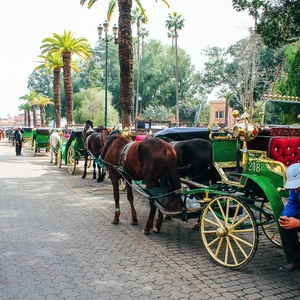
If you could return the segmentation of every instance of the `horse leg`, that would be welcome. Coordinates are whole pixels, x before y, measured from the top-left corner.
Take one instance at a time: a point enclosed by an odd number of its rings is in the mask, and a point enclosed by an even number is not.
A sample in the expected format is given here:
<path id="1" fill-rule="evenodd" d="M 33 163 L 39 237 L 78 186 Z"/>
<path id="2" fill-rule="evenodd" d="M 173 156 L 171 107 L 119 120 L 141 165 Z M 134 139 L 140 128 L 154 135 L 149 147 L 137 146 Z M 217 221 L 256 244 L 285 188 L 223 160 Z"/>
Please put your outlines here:
<path id="1" fill-rule="evenodd" d="M 102 169 L 97 162 L 98 176 L 97 181 L 100 182 L 102 182 L 104 178 L 103 174 L 102 173 Z"/>
<path id="2" fill-rule="evenodd" d="M 150 201 L 150 211 L 146 224 L 143 229 L 142 232 L 147 235 L 148 234 L 150 233 L 150 229 L 152 229 L 153 225 L 153 223 L 157 207 L 156 209 L 156 207 L 152 201 Z"/>
<path id="3" fill-rule="evenodd" d="M 86 151 L 84 153 L 84 169 L 82 177 L 83 178 L 87 177 L 86 176 L 87 163 L 87 159 L 88 157 Z"/>
<path id="4" fill-rule="evenodd" d="M 131 180 L 128 184 L 126 181 L 127 194 L 127 198 L 130 204 L 131 209 L 131 213 L 132 217 L 131 225 L 136 225 L 138 224 L 137 215 L 134 205 L 133 200 L 134 200 L 132 191 L 131 182 Z"/>
<path id="5" fill-rule="evenodd" d="M 93 179 L 96 179 L 96 164 L 94 159 L 93 162 Z"/>
<path id="6" fill-rule="evenodd" d="M 153 232 L 159 233 L 160 232 L 163 220 L 163 215 L 159 209 L 158 212 L 158 216 L 156 220 L 156 223 L 153 229 Z"/>
<path id="7" fill-rule="evenodd" d="M 53 161 L 53 150 L 51 145 L 50 150 L 50 163 L 54 162 Z"/>
<path id="8" fill-rule="evenodd" d="M 111 178 L 111 182 L 113 186 L 114 195 L 115 205 L 115 215 L 112 222 L 114 224 L 118 224 L 119 222 L 120 214 L 119 197 L 118 176 L 112 176 Z"/>

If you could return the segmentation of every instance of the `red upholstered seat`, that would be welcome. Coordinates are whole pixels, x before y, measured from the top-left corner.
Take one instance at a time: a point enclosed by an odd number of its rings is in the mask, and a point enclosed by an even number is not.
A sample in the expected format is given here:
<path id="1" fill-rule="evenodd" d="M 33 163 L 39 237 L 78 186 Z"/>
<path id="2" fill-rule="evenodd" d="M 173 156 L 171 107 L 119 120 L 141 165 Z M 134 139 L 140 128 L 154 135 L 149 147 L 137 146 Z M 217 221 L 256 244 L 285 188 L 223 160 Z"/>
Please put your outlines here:
<path id="1" fill-rule="evenodd" d="M 294 163 L 296 163 L 300 162 L 300 137 L 272 137 L 269 142 L 268 152 L 268 156 L 273 159 L 281 162 L 286 166 L 288 166 Z"/>

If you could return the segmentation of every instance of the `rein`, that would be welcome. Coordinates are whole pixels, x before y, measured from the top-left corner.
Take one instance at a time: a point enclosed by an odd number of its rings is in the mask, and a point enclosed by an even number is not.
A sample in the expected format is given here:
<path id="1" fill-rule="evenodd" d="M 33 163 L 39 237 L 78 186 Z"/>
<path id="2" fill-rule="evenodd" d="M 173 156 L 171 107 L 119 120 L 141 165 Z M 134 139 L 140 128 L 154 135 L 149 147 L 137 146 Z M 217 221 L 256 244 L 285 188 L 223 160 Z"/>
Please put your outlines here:
<path id="1" fill-rule="evenodd" d="M 118 138 L 117 137 L 116 135 L 111 135 L 113 136 L 110 136 L 103 150 L 103 153 L 99 158 L 102 162 L 114 168 L 119 171 L 119 172 L 122 177 L 130 187 L 140 194 L 147 197 L 150 201 L 156 200 L 163 208 L 164 206 L 158 199 L 167 197 L 169 195 L 181 193 L 181 189 L 176 190 L 159 196 L 155 196 L 151 194 L 148 190 L 142 187 L 141 184 L 137 183 L 125 169 L 125 161 L 120 161 L 118 165 L 115 165 L 108 162 L 104 159 L 108 149 L 112 143 L 114 138 Z M 140 189 L 139 191 L 133 184 L 129 182 L 129 180 L 133 181 Z M 122 155 L 130 143 L 128 145 L 127 143 L 121 153 Z"/>

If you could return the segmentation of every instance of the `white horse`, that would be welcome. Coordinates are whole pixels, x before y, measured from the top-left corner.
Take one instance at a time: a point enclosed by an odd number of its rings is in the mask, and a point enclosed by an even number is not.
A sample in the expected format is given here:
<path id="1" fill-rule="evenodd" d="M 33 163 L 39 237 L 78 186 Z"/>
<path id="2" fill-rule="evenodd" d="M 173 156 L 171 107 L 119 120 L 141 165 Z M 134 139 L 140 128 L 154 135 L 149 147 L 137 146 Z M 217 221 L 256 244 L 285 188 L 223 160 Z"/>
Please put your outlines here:
<path id="1" fill-rule="evenodd" d="M 53 153 L 55 156 L 55 164 L 57 164 L 57 151 L 60 146 L 61 139 L 60 138 L 60 133 L 56 131 L 52 131 L 49 138 L 50 146 L 50 154 L 51 158 L 50 163 L 54 162 L 53 161 Z"/>

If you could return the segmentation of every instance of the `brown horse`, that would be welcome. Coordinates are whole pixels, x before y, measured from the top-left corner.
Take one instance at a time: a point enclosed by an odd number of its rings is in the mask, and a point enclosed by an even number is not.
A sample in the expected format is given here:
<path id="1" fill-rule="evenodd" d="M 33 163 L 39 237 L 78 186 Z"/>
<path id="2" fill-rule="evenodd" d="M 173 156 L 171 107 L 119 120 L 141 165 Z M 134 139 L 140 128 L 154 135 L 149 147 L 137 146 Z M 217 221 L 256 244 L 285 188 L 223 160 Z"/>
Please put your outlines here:
<path id="1" fill-rule="evenodd" d="M 132 186 L 131 187 L 132 180 L 143 180 L 145 184 L 145 192 L 149 195 L 150 209 L 149 215 L 146 224 L 143 229 L 144 234 L 149 234 L 151 228 L 155 232 L 159 232 L 161 228 L 163 216 L 161 211 L 173 213 L 181 212 L 182 208 L 182 202 L 180 192 L 181 184 L 176 162 L 176 154 L 173 148 L 166 142 L 158 138 L 147 139 L 140 141 L 131 142 L 119 134 L 110 135 L 105 129 L 102 133 L 103 148 L 101 154 L 101 158 L 106 166 L 113 186 L 115 205 L 115 215 L 113 219 L 113 224 L 118 224 L 120 215 L 119 198 L 119 179 L 123 177 L 126 181 L 127 191 L 127 198 L 131 206 L 132 224 L 134 225 L 138 223 L 137 216 L 133 201 Z M 152 188 L 167 189 L 163 192 L 164 200 L 154 193 Z M 153 224 L 157 206 L 159 207 L 158 217 L 154 229 Z"/>
<path id="2" fill-rule="evenodd" d="M 96 165 L 97 163 L 98 172 L 98 176 L 97 181 L 100 182 L 104 180 L 105 174 L 104 168 L 100 167 L 100 162 L 99 158 L 101 150 L 101 134 L 99 131 L 95 131 L 93 127 L 93 122 L 89 120 L 85 121 L 85 125 L 84 129 L 82 133 L 82 137 L 84 144 L 84 149 L 85 147 L 84 154 L 84 169 L 83 173 L 82 178 L 86 178 L 87 168 L 87 164 L 88 156 L 90 156 L 93 160 L 93 179 L 96 179 Z M 96 162 L 96 160 L 99 160 L 99 161 Z"/>

